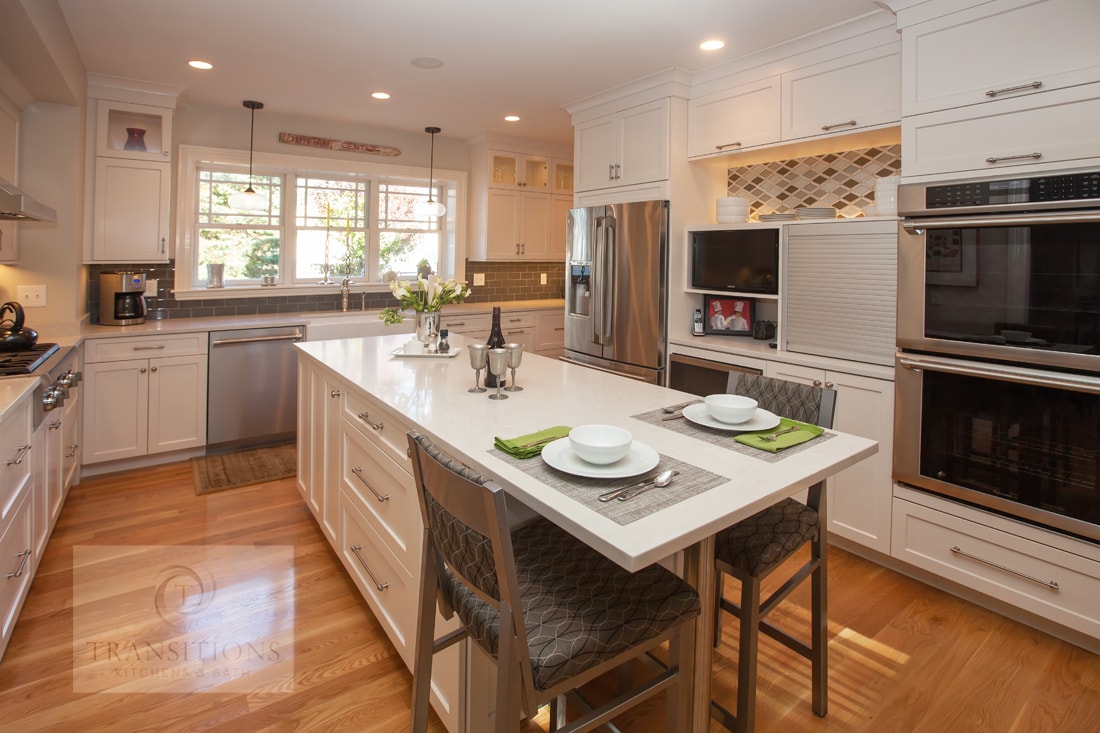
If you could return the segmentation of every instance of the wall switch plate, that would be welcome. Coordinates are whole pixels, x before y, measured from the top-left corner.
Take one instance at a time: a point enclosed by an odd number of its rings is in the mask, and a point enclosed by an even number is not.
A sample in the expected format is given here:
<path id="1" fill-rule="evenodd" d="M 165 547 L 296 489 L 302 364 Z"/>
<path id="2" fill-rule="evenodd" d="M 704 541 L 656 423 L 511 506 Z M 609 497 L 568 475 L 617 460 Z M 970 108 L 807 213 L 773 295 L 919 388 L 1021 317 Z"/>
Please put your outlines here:
<path id="1" fill-rule="evenodd" d="M 473 277 L 473 286 L 485 286 L 485 273 L 475 273 Z"/>
<path id="2" fill-rule="evenodd" d="M 546 273 L 541 273 L 540 276 L 540 284 L 542 285 L 546 285 L 548 284 L 548 280 L 547 275 Z"/>
<path id="3" fill-rule="evenodd" d="M 144 296 L 148 298 L 157 298 L 158 285 L 159 283 L 158 279 L 150 279 L 146 278 L 146 287 L 144 291 Z"/>
<path id="4" fill-rule="evenodd" d="M 45 285 L 22 285 L 17 287 L 17 300 L 25 307 L 45 307 L 47 304 L 47 289 Z"/>

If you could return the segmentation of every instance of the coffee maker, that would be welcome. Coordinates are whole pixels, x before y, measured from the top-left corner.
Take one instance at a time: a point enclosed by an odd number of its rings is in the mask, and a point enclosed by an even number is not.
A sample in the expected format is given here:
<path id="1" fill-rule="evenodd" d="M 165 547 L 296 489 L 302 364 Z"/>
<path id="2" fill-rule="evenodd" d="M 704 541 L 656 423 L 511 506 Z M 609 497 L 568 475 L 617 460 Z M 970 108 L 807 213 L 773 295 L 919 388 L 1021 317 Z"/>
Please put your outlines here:
<path id="1" fill-rule="evenodd" d="M 100 303 L 99 324 L 123 326 L 145 323 L 146 307 L 144 296 L 146 285 L 146 273 L 120 272 L 117 273 L 102 273 L 99 277 L 99 299 Z"/>

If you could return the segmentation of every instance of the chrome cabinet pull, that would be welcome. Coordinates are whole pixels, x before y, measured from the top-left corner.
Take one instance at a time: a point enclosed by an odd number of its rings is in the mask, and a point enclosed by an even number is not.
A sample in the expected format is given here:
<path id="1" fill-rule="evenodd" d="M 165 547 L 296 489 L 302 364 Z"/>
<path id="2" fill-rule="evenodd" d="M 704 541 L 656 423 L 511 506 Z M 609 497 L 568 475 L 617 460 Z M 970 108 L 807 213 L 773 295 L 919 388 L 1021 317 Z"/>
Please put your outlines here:
<path id="1" fill-rule="evenodd" d="M 614 180 L 614 164 L 609 164 L 609 171 L 608 180 Z"/>
<path id="2" fill-rule="evenodd" d="M 145 367 L 143 367 L 139 369 L 139 373 L 143 374 L 147 372 L 147 368 Z"/>
<path id="3" fill-rule="evenodd" d="M 814 379 L 816 380 L 812 380 L 812 385 L 815 387 L 822 387 L 822 380 L 818 380 Z"/>
<path id="4" fill-rule="evenodd" d="M 461 326 L 465 326 L 467 324 L 464 322 L 448 322 L 446 325 L 447 328 L 452 328 Z"/>
<path id="5" fill-rule="evenodd" d="M 726 148 L 733 147 L 741 147 L 743 143 L 739 141 L 735 142 L 724 144 L 714 146 L 716 150 L 720 151 Z"/>
<path id="6" fill-rule="evenodd" d="M 31 548 L 29 548 L 17 555 L 22 558 L 17 569 L 14 573 L 9 573 L 5 576 L 9 579 L 20 577 L 23 573 L 31 552 Z"/>
<path id="7" fill-rule="evenodd" d="M 339 389 L 334 389 L 330 391 L 330 397 L 333 398 L 339 397 L 341 393 Z"/>
<path id="8" fill-rule="evenodd" d="M 79 448 L 79 444 L 73 444 L 69 446 L 69 451 L 65 457 L 67 458 L 71 458 L 75 457 L 77 453 Z"/>
<path id="9" fill-rule="evenodd" d="M 365 478 L 361 467 L 356 466 L 351 469 L 356 476 L 374 495 L 379 502 L 383 502 L 388 501 L 390 497 L 388 494 L 384 495 L 379 493 Z"/>
<path id="10" fill-rule="evenodd" d="M 158 369 L 158 367 L 154 366 L 150 368 L 151 373 L 152 372 L 156 372 Z"/>
<path id="11" fill-rule="evenodd" d="M 376 423 L 371 421 L 367 412 L 360 412 L 357 416 L 371 427 L 376 430 L 381 430 L 384 426 L 383 420 Z"/>
<path id="12" fill-rule="evenodd" d="M 166 239 L 162 237 L 160 240 L 160 250 L 161 254 L 164 254 L 166 250 Z"/>
<path id="13" fill-rule="evenodd" d="M 616 170 L 615 179 L 617 180 L 621 179 L 621 164 L 615 164 L 615 172 Z"/>
<path id="14" fill-rule="evenodd" d="M 389 587 L 387 583 L 381 583 L 367 565 L 360 553 L 362 546 L 360 545 L 354 545 L 349 547 L 379 591 L 384 591 Z"/>
<path id="15" fill-rule="evenodd" d="M 989 164 L 993 164 L 1006 161 L 1029 159 L 1035 159 L 1037 160 L 1042 158 L 1042 153 L 1036 152 L 1034 153 L 1024 154 L 1008 156 L 988 157 L 984 160 Z"/>
<path id="16" fill-rule="evenodd" d="M 994 90 L 990 90 L 985 93 L 987 97 L 992 98 L 1002 94 L 1031 89 L 1040 89 L 1044 84 L 1040 81 L 1036 81 L 1031 83 L 1012 87 Z"/>
<path id="17" fill-rule="evenodd" d="M 951 552 L 1017 576 L 1021 578 L 1050 588 L 1056 591 L 1060 589 L 1059 583 L 1053 580 L 1047 581 L 1034 577 L 991 561 L 966 552 L 956 545 L 950 548 Z"/>
<path id="18" fill-rule="evenodd" d="M 146 346 L 133 346 L 132 350 L 136 351 L 147 350 L 162 350 L 166 348 L 166 344 L 158 344 L 160 345 Z"/>
<path id="19" fill-rule="evenodd" d="M 822 131 L 829 131 L 833 129 L 842 127 L 851 126 L 857 126 L 857 120 L 851 120 L 842 122 L 825 125 L 824 124 L 821 128 Z"/>
<path id="20" fill-rule="evenodd" d="M 18 454 L 15 459 L 10 459 L 7 461 L 7 465 L 16 465 L 22 463 L 27 453 L 31 448 L 31 445 L 20 446 Z"/>
<path id="21" fill-rule="evenodd" d="M 55 420 L 47 427 L 50 431 L 59 429 L 61 425 L 61 420 Z"/>

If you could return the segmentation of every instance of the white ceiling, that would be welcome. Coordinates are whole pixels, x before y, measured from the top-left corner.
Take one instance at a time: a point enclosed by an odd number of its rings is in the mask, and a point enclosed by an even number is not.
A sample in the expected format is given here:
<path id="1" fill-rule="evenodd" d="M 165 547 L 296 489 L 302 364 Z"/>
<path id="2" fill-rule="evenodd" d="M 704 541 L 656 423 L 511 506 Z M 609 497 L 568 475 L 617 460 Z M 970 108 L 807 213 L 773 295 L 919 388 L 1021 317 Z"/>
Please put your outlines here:
<path id="1" fill-rule="evenodd" d="M 267 110 L 420 132 L 428 124 L 442 127 L 442 136 L 462 139 L 484 132 L 572 144 L 570 121 L 562 106 L 673 66 L 694 72 L 880 9 L 871 0 L 107 0 L 58 0 L 87 71 L 183 86 L 187 101 L 238 107 L 243 99 L 262 100 Z M 727 47 L 712 54 L 698 50 L 698 44 L 711 36 L 724 39 Z M 441 69 L 414 68 L 410 59 L 427 56 L 443 60 Z M 197 57 L 213 62 L 214 71 L 190 70 L 185 61 Z M 391 93 L 392 99 L 381 103 L 368 96 L 377 89 Z M 521 115 L 519 123 L 504 123 L 505 114 Z"/>

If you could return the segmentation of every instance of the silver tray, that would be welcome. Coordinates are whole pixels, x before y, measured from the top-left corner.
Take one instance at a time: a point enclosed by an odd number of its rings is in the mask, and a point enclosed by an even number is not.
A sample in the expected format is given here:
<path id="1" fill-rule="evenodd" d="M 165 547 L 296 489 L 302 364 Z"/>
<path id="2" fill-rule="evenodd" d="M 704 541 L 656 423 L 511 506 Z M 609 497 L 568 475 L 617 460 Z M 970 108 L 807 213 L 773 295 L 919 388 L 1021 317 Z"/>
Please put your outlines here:
<path id="1" fill-rule="evenodd" d="M 418 358 L 441 359 L 446 359 L 456 357 L 459 353 L 459 349 L 452 349 L 445 353 L 405 353 L 402 346 L 389 352 L 392 356 L 404 358 Z"/>

